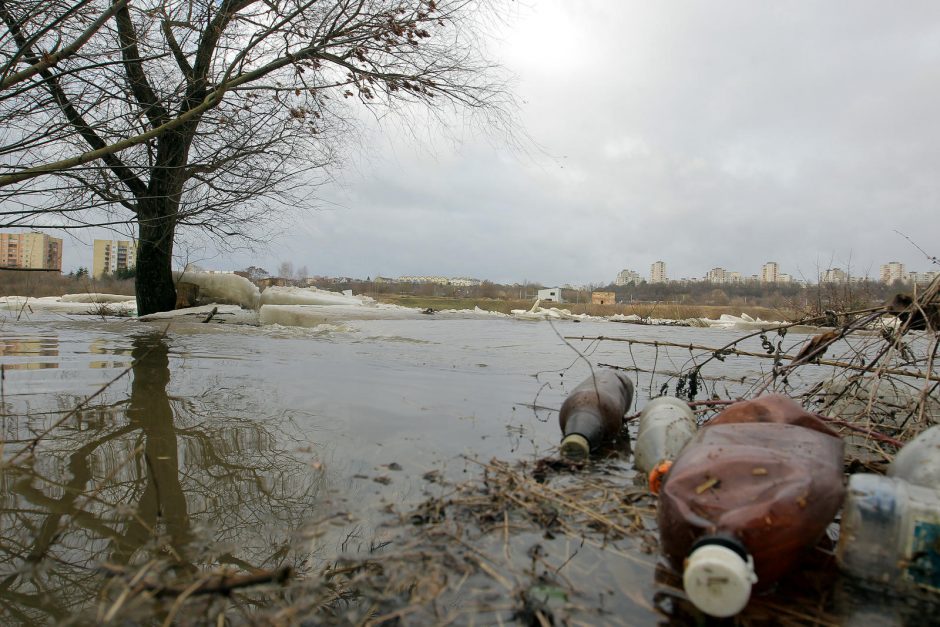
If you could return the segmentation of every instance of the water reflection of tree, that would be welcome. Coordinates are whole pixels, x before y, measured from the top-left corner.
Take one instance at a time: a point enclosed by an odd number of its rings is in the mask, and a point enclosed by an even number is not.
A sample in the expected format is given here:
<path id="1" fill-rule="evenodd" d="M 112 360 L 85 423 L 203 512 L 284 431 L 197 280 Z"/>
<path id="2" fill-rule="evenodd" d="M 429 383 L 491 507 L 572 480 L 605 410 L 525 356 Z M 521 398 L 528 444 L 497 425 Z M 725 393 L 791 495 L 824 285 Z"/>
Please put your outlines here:
<path id="1" fill-rule="evenodd" d="M 292 558 L 285 535 L 312 517 L 322 477 L 309 471 L 306 465 L 281 447 L 277 417 L 268 417 L 245 396 L 212 389 L 192 400 L 169 397 L 170 357 L 165 338 L 149 335 L 133 339 L 133 378 L 129 397 L 86 409 L 68 424 L 50 434 L 27 461 L 0 469 L 0 614 L 26 624 L 59 621 L 91 607 L 106 580 L 96 566 L 106 561 L 133 570 L 153 559 L 186 573 L 208 564 L 229 563 L 241 566 L 275 567 Z"/>

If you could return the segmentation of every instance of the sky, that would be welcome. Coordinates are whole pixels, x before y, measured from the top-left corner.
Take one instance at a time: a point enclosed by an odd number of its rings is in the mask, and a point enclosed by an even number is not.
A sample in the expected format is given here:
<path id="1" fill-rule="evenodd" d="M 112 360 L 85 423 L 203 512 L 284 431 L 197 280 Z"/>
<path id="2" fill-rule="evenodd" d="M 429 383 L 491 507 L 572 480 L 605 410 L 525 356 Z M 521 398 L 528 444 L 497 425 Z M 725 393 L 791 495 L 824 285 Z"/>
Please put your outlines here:
<path id="1" fill-rule="evenodd" d="M 460 123 L 442 133 L 419 133 L 406 123 L 366 126 L 364 142 L 352 151 L 333 182 L 318 189 L 316 199 L 276 222 L 266 247 L 222 252 L 198 242 L 181 242 L 177 252 L 207 269 L 237 269 L 256 264 L 272 272 L 285 260 L 312 275 L 364 277 L 414 275 L 468 276 L 502 283 L 607 284 L 624 268 L 648 277 L 652 262 L 665 260 L 669 278 L 702 277 L 713 266 L 756 275 L 765 261 L 778 261 L 781 271 L 810 281 L 830 266 L 877 277 L 881 263 L 900 260 L 911 270 L 937 270 L 918 247 L 940 256 L 940 2 L 814 2 L 571 0 L 528 0 L 512 7 L 488 40 L 489 56 L 505 68 L 518 103 L 516 141 Z M 65 247 L 65 268 L 90 264 L 91 251 L 70 240 Z"/>

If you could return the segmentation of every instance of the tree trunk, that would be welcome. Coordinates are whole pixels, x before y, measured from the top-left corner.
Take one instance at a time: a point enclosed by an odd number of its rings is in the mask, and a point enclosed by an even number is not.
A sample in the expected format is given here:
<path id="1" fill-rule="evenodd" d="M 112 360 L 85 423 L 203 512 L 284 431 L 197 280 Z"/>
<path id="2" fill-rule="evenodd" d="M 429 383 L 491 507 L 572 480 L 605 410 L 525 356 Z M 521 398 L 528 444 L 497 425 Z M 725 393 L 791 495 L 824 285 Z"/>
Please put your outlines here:
<path id="1" fill-rule="evenodd" d="M 172 273 L 172 257 L 175 226 L 175 218 L 162 215 L 146 218 L 143 211 L 139 219 L 139 238 L 138 243 L 135 287 L 138 315 L 142 315 L 173 310 L 176 304 L 176 291 Z"/>

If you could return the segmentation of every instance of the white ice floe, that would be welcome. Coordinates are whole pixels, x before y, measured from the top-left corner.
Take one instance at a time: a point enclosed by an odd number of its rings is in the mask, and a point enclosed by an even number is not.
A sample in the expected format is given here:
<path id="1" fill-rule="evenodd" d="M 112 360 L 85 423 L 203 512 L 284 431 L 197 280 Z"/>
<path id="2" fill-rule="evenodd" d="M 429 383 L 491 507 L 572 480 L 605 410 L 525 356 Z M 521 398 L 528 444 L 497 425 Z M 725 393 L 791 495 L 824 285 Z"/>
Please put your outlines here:
<path id="1" fill-rule="evenodd" d="M 389 305 L 377 304 L 369 306 L 359 305 L 272 305 L 266 304 L 261 307 L 259 319 L 262 325 L 278 324 L 283 326 L 314 327 L 324 324 L 334 324 L 348 320 L 383 320 L 406 319 L 421 319 L 429 317 L 417 309 Z"/>
<path id="2" fill-rule="evenodd" d="M 610 316 L 607 319 L 613 322 L 635 323 L 639 323 L 645 320 L 637 314 L 631 314 L 627 315 L 621 314 L 614 314 Z"/>
<path id="3" fill-rule="evenodd" d="M 127 295 L 100 293 L 78 293 L 74 294 L 66 294 L 61 297 L 61 302 L 66 303 L 90 303 L 94 304 L 105 303 L 124 303 L 130 301 L 134 301 L 135 297 Z"/>
<path id="4" fill-rule="evenodd" d="M 126 316 L 136 313 L 136 301 L 132 299 L 119 302 L 96 303 L 92 302 L 66 302 L 60 297 L 38 297 L 9 296 L 0 298 L 0 310 L 20 313 L 45 312 L 75 315 L 107 315 Z"/>
<path id="5" fill-rule="evenodd" d="M 140 316 L 138 320 L 143 321 L 147 321 L 184 318 L 189 317 L 197 317 L 203 321 L 215 308 L 216 312 L 212 319 L 222 319 L 233 316 L 240 316 L 244 310 L 239 305 L 219 304 L 211 304 L 196 307 L 186 308 Z"/>
<path id="6" fill-rule="evenodd" d="M 481 309 L 478 305 L 471 309 L 446 309 L 433 312 L 437 315 L 449 317 L 471 318 L 486 317 L 498 317 L 507 318 L 511 315 L 497 311 Z"/>
<path id="7" fill-rule="evenodd" d="M 522 320 L 576 320 L 581 321 L 595 319 L 601 320 L 603 318 L 595 318 L 586 314 L 572 314 L 569 309 L 545 308 L 540 307 L 540 301 L 536 300 L 532 307 L 528 310 L 511 310 L 511 317 Z"/>
<path id="8" fill-rule="evenodd" d="M 265 289 L 261 294 L 260 301 L 261 305 L 290 305 L 351 306 L 360 306 L 374 303 L 373 299 L 367 296 L 353 296 L 351 290 L 346 293 L 339 293 L 312 287 L 305 288 L 291 287 L 279 287 L 273 286 Z"/>
<path id="9" fill-rule="evenodd" d="M 788 323 L 784 321 L 768 321 L 758 318 L 754 318 L 743 312 L 740 316 L 735 316 L 728 314 L 722 314 L 718 320 L 704 320 L 708 325 L 712 327 L 732 329 L 740 329 L 782 326 Z"/>
<path id="10" fill-rule="evenodd" d="M 210 300 L 222 303 L 238 305 L 248 309 L 258 309 L 260 302 L 260 290 L 246 278 L 233 274 L 221 274 L 190 271 L 174 271 L 174 278 L 177 282 L 192 283 L 199 286 L 199 297 L 201 301 Z"/>

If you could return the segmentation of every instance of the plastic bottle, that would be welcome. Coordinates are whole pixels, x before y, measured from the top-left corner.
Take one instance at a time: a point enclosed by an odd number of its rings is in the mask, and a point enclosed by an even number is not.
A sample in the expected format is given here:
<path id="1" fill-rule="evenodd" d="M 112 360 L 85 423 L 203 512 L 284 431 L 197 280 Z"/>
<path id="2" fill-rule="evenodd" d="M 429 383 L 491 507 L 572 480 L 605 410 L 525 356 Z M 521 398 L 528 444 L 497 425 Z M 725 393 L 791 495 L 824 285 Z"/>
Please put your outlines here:
<path id="1" fill-rule="evenodd" d="M 698 432 L 679 455 L 666 476 L 660 498 L 658 517 L 662 548 L 675 569 L 682 571 L 685 590 L 692 602 L 706 614 L 723 617 L 735 615 L 747 605 L 753 584 L 766 587 L 796 565 L 802 552 L 817 542 L 835 515 L 843 499 L 843 441 L 824 424 L 787 397 L 772 395 L 734 404 Z"/>
<path id="2" fill-rule="evenodd" d="M 663 396 L 648 401 L 640 416 L 634 455 L 635 466 L 640 470 L 650 475 L 650 487 L 652 492 L 658 493 L 661 474 L 666 471 L 671 463 L 696 433 L 697 427 L 694 415 L 686 402 L 675 397 Z"/>
<path id="3" fill-rule="evenodd" d="M 602 443 L 616 437 L 622 429 L 624 415 L 629 408 L 633 397 L 633 383 L 626 375 L 612 370 L 595 370 L 593 374 L 572 390 L 564 402 L 559 415 L 559 421 L 563 436 L 560 448 L 562 455 L 572 458 L 582 458 L 587 456 Z"/>
<path id="4" fill-rule="evenodd" d="M 836 551 L 837 563 L 843 571 L 858 578 L 888 585 L 903 591 L 923 590 L 940 594 L 940 493 L 936 490 L 911 484 L 899 478 L 863 473 L 851 475 L 841 523 L 840 536 Z"/>
<path id="5" fill-rule="evenodd" d="M 903 479 L 909 483 L 940 491 L 940 425 L 936 425 L 924 431 L 904 446 L 897 454 L 887 470 L 887 475 Z"/>
<path id="6" fill-rule="evenodd" d="M 940 456 L 940 425 L 927 430 L 903 447 L 888 469 L 888 476 L 861 473 L 851 476 L 842 516 L 840 536 L 836 551 L 837 562 L 842 570 L 859 578 L 891 586 L 903 592 L 925 592 L 940 593 Z"/>

